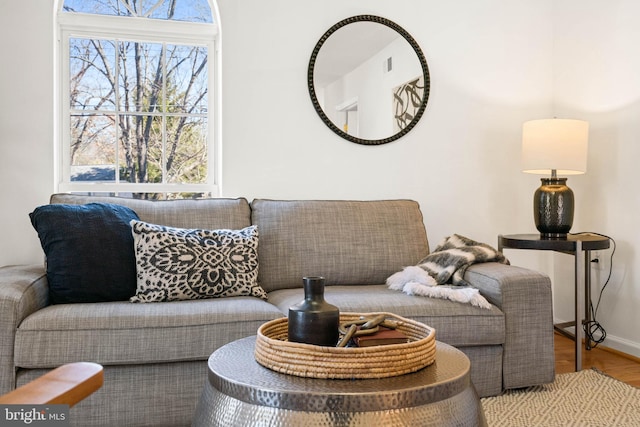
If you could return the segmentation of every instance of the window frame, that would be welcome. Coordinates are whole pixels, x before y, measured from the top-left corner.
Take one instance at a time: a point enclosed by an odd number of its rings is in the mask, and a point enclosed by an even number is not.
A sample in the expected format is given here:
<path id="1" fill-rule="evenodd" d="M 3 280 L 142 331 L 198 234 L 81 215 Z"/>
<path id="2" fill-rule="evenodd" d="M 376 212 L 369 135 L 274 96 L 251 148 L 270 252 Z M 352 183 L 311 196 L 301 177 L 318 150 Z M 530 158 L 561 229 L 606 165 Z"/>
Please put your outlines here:
<path id="1" fill-rule="evenodd" d="M 57 30 L 55 58 L 58 62 L 54 75 L 56 92 L 55 119 L 54 154 L 55 192 L 110 193 L 208 193 L 215 197 L 220 195 L 220 156 L 219 141 L 220 137 L 219 78 L 219 29 L 214 15 L 213 23 L 174 21 L 147 18 L 100 15 L 62 11 L 63 0 L 60 0 L 57 16 Z M 208 89 L 207 128 L 207 180 L 203 183 L 147 183 L 71 181 L 70 140 L 70 125 L 71 109 L 69 97 L 70 83 L 69 69 L 70 55 L 69 42 L 70 38 L 99 38 L 120 41 L 134 41 L 199 46 L 206 46 L 208 55 L 207 66 Z"/>

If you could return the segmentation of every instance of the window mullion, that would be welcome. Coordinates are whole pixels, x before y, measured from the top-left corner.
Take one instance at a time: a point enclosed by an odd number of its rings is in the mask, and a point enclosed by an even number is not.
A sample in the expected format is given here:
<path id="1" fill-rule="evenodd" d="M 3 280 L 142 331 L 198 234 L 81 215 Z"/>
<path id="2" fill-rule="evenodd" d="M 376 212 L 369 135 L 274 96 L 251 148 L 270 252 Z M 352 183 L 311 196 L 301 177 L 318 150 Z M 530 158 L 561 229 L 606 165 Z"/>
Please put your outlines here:
<path id="1" fill-rule="evenodd" d="M 69 34 L 62 30 L 60 39 L 62 56 L 61 71 L 59 76 L 61 84 L 60 96 L 61 126 L 60 132 L 58 136 L 61 141 L 61 149 L 57 151 L 60 153 L 57 167 L 60 171 L 56 185 L 63 183 L 70 182 L 71 175 L 70 164 L 71 155 L 70 114 L 70 78 L 69 80 L 70 69 L 69 65 L 70 57 Z"/>
<path id="2" fill-rule="evenodd" d="M 115 69 L 114 74 L 115 86 L 114 90 L 115 94 L 115 139 L 116 137 L 115 146 L 115 183 L 120 184 L 120 151 L 121 131 L 120 126 L 121 114 L 120 83 L 120 46 L 121 40 L 114 40 L 115 50 Z"/>
<path id="3" fill-rule="evenodd" d="M 167 169 L 167 103 L 167 93 L 166 89 L 167 81 L 167 56 L 166 58 L 167 50 L 167 44 L 163 43 L 161 60 L 162 64 L 162 98 L 160 104 L 160 109 L 162 113 L 161 125 L 163 129 L 162 136 L 162 164 L 161 168 L 162 172 L 162 182 L 167 183 L 168 170 Z"/>

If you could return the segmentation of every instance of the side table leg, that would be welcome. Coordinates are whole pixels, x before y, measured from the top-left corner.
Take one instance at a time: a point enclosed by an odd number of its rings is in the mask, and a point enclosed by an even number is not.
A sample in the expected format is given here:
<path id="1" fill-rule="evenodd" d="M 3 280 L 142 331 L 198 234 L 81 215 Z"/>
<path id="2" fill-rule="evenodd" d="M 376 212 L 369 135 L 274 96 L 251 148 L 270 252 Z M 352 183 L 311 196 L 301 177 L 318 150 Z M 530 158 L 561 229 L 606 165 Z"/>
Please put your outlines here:
<path id="1" fill-rule="evenodd" d="M 590 250 L 584 250 L 584 276 L 585 298 L 584 309 L 585 311 L 583 327 L 584 329 L 584 325 L 591 326 L 591 305 L 590 307 L 591 299 L 591 265 L 590 258 L 591 260 Z M 591 341 L 590 337 L 585 333 L 585 350 L 591 350 Z"/>
<path id="2" fill-rule="evenodd" d="M 583 312 L 585 297 L 584 295 L 585 291 L 585 265 L 585 259 L 582 253 L 582 243 L 579 239 L 576 243 L 574 258 L 575 262 L 575 368 L 576 372 L 582 370 L 582 341 L 584 333 L 583 332 Z"/>

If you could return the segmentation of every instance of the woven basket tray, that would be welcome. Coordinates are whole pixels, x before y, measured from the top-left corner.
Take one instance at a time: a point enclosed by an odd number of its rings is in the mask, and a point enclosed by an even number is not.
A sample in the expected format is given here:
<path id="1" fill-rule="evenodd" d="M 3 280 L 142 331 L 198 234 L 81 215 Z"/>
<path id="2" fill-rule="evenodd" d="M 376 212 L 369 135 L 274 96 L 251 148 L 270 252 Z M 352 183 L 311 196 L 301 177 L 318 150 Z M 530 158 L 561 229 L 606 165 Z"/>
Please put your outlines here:
<path id="1" fill-rule="evenodd" d="M 369 317 L 381 314 L 385 314 L 387 318 L 398 321 L 397 329 L 409 337 L 408 343 L 365 347 L 327 347 L 287 341 L 288 333 L 288 318 L 275 319 L 264 324 L 258 329 L 255 351 L 255 358 L 258 363 L 277 372 L 303 377 L 333 379 L 360 379 L 393 377 L 417 371 L 433 363 L 436 349 L 435 330 L 421 323 L 389 313 L 341 313 L 340 318 L 341 322 L 358 320 L 361 316 Z"/>

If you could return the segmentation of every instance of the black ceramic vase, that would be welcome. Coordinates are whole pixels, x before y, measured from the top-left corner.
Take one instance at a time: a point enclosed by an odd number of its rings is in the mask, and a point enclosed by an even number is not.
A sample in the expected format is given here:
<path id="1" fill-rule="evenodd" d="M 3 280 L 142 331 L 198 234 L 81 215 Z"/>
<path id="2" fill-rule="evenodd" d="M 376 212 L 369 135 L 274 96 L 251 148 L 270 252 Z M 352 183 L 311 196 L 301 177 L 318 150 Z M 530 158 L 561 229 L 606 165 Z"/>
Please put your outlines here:
<path id="1" fill-rule="evenodd" d="M 338 330 L 339 326 L 339 309 L 335 306 L 325 301 L 324 296 L 325 279 L 322 277 L 303 277 L 304 295 L 304 300 L 290 307 L 288 314 L 288 340 L 294 342 L 304 343 L 323 346 L 335 346 L 338 340 L 339 334 Z"/>

